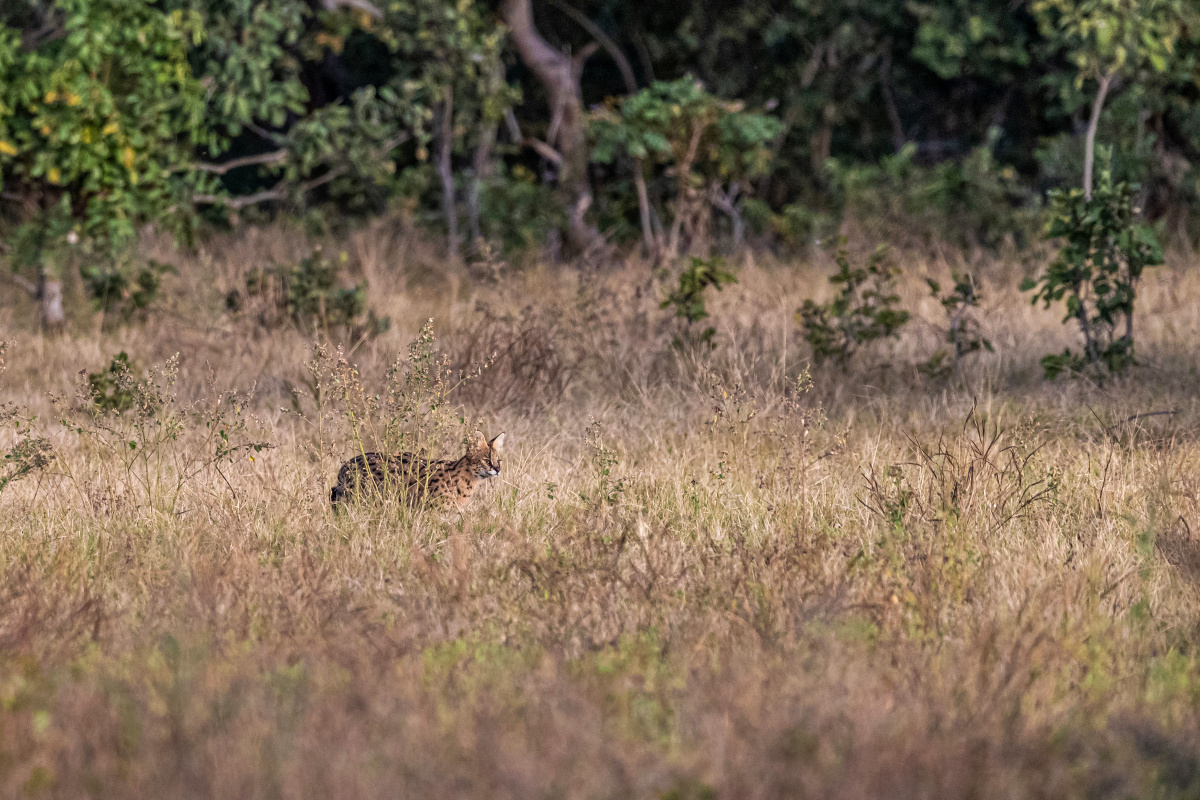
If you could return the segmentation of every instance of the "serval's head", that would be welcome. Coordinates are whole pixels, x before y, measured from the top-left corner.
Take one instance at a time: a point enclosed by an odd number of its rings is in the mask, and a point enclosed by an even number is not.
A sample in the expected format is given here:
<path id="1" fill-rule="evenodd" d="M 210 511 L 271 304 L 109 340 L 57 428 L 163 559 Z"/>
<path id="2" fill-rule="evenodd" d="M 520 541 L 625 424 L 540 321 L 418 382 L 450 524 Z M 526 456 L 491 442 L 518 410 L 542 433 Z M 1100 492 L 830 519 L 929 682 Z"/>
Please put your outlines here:
<path id="1" fill-rule="evenodd" d="M 503 449 L 506 434 L 502 433 L 488 441 L 481 432 L 476 432 L 469 438 L 466 454 L 463 461 L 472 474 L 481 479 L 491 478 L 500 475 Z"/>

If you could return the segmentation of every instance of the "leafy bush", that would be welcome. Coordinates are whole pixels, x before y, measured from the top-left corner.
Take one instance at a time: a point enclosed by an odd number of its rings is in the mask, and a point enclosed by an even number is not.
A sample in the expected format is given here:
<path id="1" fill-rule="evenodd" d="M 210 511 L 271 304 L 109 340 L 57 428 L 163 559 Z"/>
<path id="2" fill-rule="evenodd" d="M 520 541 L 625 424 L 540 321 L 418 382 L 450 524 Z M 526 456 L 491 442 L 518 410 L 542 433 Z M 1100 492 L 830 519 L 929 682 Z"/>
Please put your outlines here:
<path id="1" fill-rule="evenodd" d="M 1046 379 L 1052 380 L 1065 371 L 1082 372 L 1091 367 L 1097 379 L 1103 381 L 1106 372 L 1119 373 L 1136 362 L 1134 355 L 1133 324 L 1136 287 L 1144 268 L 1163 264 L 1163 252 L 1151 227 L 1135 221 L 1140 210 L 1135 207 L 1136 185 L 1113 182 L 1111 168 L 1105 168 L 1090 201 L 1080 189 L 1051 192 L 1053 215 L 1049 236 L 1064 240 L 1062 249 L 1040 278 L 1023 280 L 1021 287 L 1024 291 L 1034 290 L 1033 303 L 1043 302 L 1047 309 L 1052 302 L 1065 300 L 1067 313 L 1062 322 L 1075 319 L 1084 338 L 1082 355 L 1066 350 L 1061 354 L 1048 355 L 1041 361 Z"/>
<path id="2" fill-rule="evenodd" d="M 910 231 L 927 240 L 944 239 L 961 246 L 976 244 L 996 250 L 1008 240 L 1021 247 L 1031 241 L 1040 215 L 1033 192 L 1020 179 L 1013 167 L 997 165 L 993 152 L 1000 132 L 993 128 L 986 142 L 961 159 L 944 161 L 932 167 L 917 163 L 917 146 L 911 142 L 894 155 L 883 157 L 878 164 L 854 165 L 831 160 L 828 165 L 830 183 L 843 213 L 876 227 L 870 233 L 889 236 L 898 231 Z"/>
<path id="3" fill-rule="evenodd" d="M 843 368 L 861 346 L 883 338 L 896 336 L 898 331 L 909 319 L 910 313 L 897 308 L 900 298 L 894 291 L 894 281 L 901 271 L 892 264 L 885 244 L 878 246 L 868 259 L 866 267 L 852 267 L 842 239 L 835 256 L 839 271 L 828 280 L 840 289 L 839 294 L 830 302 L 819 305 L 808 299 L 796 313 L 796 319 L 802 326 L 805 338 L 812 347 L 815 360 L 821 362 L 833 358 Z"/>
<path id="4" fill-rule="evenodd" d="M 174 267 L 151 259 L 135 268 L 130 267 L 89 265 L 81 267 L 80 272 L 88 294 L 98 309 L 105 315 L 106 321 L 128 322 L 143 315 L 158 297 L 163 275 L 175 272 Z"/>
<path id="5" fill-rule="evenodd" d="M 688 268 L 681 273 L 678 286 L 659 304 L 662 309 L 674 307 L 676 317 L 685 321 L 685 337 L 676 339 L 677 346 L 687 342 L 707 344 L 711 347 L 716 328 L 708 327 L 696 334 L 693 327 L 708 317 L 705 294 L 708 288 L 712 287 L 719 291 L 725 286 L 735 284 L 737 279 L 734 273 L 725 269 L 723 259 L 718 257 L 708 260 L 692 257 Z"/>
<path id="6" fill-rule="evenodd" d="M 297 264 L 254 269 L 247 273 L 244 298 L 241 292 L 233 290 L 226 297 L 226 308 L 236 313 L 246 309 L 252 309 L 259 324 L 271 329 L 289 322 L 305 333 L 342 331 L 351 338 L 379 335 L 390 327 L 390 318 L 377 316 L 367 305 L 368 282 L 362 280 L 350 288 L 342 285 L 342 270 L 349 258 L 343 251 L 336 262 L 329 262 L 319 247 Z"/>
<path id="7" fill-rule="evenodd" d="M 642 91 L 605 105 L 593 112 L 590 129 L 594 144 L 593 159 L 601 164 L 611 164 L 622 156 L 633 160 L 643 237 L 649 250 L 671 261 L 679 252 L 683 242 L 695 243 L 703 239 L 711 227 L 710 206 L 716 205 L 732 216 L 739 231 L 742 223 L 737 207 L 751 180 L 768 172 L 772 157 L 770 145 L 783 130 L 782 122 L 769 115 L 745 111 L 743 103 L 725 101 L 708 92 L 701 83 L 689 77 L 671 82 L 658 81 Z M 669 234 L 654 229 L 644 173 L 646 165 L 669 166 L 673 174 L 674 201 Z M 667 218 L 666 209 L 659 209 L 658 218 Z"/>
<path id="8" fill-rule="evenodd" d="M 947 323 L 944 334 L 944 340 L 950 347 L 938 349 L 926 363 L 920 367 L 921 371 L 932 377 L 944 375 L 959 369 L 962 359 L 968 354 L 982 350 L 993 351 L 991 342 L 982 335 L 980 322 L 975 313 L 979 306 L 979 295 L 977 285 L 971 274 L 952 272 L 953 289 L 942 296 L 940 283 L 932 279 L 926 279 L 932 295 L 943 307 L 947 315 Z"/>
<path id="9" fill-rule="evenodd" d="M 486 182 L 481 193 L 480 225 L 484 236 L 489 242 L 497 242 L 507 254 L 532 249 L 545 244 L 551 231 L 560 228 L 564 222 L 564 214 L 550 187 L 537 182 L 534 174 L 523 166 L 515 165 L 508 175 L 497 177 Z"/>
<path id="10" fill-rule="evenodd" d="M 35 418 L 27 416 L 24 410 L 12 403 L 0 402 L 0 427 L 7 428 L 11 427 L 15 432 L 15 440 L 12 446 L 7 449 L 0 448 L 2 454 L 2 465 L 0 465 L 0 492 L 15 482 L 43 469 L 49 465 L 54 458 L 54 452 L 48 439 L 37 435 L 32 431 Z M 0 342 L 0 374 L 6 369 L 4 356 L 8 348 L 7 342 Z"/>
<path id="11" fill-rule="evenodd" d="M 133 407 L 136 380 L 133 374 L 133 367 L 126 352 L 122 351 L 112 358 L 107 369 L 87 374 L 88 394 L 95 409 L 105 412 L 122 413 Z"/>

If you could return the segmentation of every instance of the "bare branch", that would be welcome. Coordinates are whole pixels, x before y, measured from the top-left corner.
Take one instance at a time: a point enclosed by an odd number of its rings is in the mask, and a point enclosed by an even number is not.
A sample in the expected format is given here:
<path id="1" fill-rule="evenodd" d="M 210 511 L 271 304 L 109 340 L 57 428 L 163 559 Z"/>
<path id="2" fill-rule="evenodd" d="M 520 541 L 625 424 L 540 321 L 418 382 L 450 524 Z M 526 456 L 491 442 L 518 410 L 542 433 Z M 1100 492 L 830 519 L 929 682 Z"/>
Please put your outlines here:
<path id="1" fill-rule="evenodd" d="M 218 163 L 198 163 L 192 166 L 194 170 L 220 175 L 224 175 L 233 170 L 246 166 L 276 164 L 285 161 L 289 155 L 287 150 L 278 150 L 265 153 L 238 158 Z"/>
<path id="2" fill-rule="evenodd" d="M 523 144 L 530 147 L 542 157 L 556 166 L 561 166 L 562 162 L 562 157 L 560 153 L 548 144 L 533 137 L 523 140 Z"/>
<path id="3" fill-rule="evenodd" d="M 0 270 L 0 274 L 3 274 L 9 281 L 28 293 L 31 297 L 36 298 L 40 295 L 39 288 L 36 283 L 20 275 L 6 271 Z"/>
<path id="4" fill-rule="evenodd" d="M 289 191 L 286 180 L 281 180 L 273 188 L 243 196 L 211 195 L 207 194 L 193 195 L 192 202 L 199 205 L 221 205 L 235 211 L 260 203 L 285 200 L 291 195 L 303 195 L 347 173 L 351 168 L 351 164 L 345 163 L 330 169 L 322 175 L 297 185 L 293 190 Z M 377 152 L 377 157 L 382 158 L 412 137 L 409 133 L 405 132 L 385 142 Z"/>
<path id="5" fill-rule="evenodd" d="M 620 48 L 603 30 L 584 14 L 561 0 L 548 0 L 552 5 L 578 24 L 607 52 L 616 64 L 629 93 L 634 95 L 638 90 L 638 85 L 630 63 Z"/>
<path id="6" fill-rule="evenodd" d="M 339 8 L 343 6 L 364 12 L 376 19 L 382 18 L 383 14 L 376 6 L 366 0 L 322 0 L 322 5 L 327 11 L 336 12 Z"/>
<path id="7" fill-rule="evenodd" d="M 507 129 L 512 140 L 516 144 L 523 145 L 525 140 L 520 128 L 519 124 L 511 107 L 505 108 L 505 121 Z"/>
<path id="8" fill-rule="evenodd" d="M 505 110 L 505 121 L 510 137 L 515 144 L 531 148 L 542 157 L 556 166 L 562 166 L 562 155 L 547 142 L 531 137 L 525 137 L 511 108 Z"/>

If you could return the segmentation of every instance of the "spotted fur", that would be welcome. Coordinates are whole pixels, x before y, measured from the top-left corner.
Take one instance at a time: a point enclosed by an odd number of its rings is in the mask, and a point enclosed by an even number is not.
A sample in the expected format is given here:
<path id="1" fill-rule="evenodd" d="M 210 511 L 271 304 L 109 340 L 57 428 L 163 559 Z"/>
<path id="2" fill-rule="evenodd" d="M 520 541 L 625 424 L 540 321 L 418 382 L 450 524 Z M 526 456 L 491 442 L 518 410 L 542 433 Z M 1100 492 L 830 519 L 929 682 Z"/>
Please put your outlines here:
<path id="1" fill-rule="evenodd" d="M 436 503 L 452 510 L 462 509 L 482 481 L 500 474 L 505 433 L 501 433 L 490 441 L 477 431 L 469 441 L 465 456 L 455 461 L 425 459 L 410 453 L 391 454 L 369 453 L 357 456 L 344 463 L 339 471 L 336 484 L 331 491 L 331 501 L 335 508 L 366 490 L 397 492 L 404 501 L 412 505 Z"/>

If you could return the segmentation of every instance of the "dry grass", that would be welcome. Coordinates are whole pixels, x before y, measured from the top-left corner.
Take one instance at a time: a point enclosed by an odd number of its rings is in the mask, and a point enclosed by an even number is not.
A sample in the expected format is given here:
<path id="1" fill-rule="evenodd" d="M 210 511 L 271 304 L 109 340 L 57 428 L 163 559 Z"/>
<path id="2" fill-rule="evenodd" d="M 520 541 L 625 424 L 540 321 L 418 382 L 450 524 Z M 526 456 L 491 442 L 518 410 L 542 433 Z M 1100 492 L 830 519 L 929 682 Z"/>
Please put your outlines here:
<path id="1" fill-rule="evenodd" d="M 825 294 L 828 262 L 750 265 L 712 304 L 718 347 L 690 355 L 671 348 L 673 325 L 656 306 L 660 291 L 637 264 L 590 276 L 534 266 L 491 284 L 442 267 L 428 249 L 379 223 L 338 243 L 373 285 L 373 304 L 394 323 L 382 338 L 320 350 L 291 330 L 265 334 L 215 311 L 249 267 L 302 254 L 304 237 L 278 229 L 210 243 L 194 258 L 151 247 L 181 265 L 165 310 L 142 327 L 45 339 L 27 332 L 25 307 L 0 308 L 0 338 L 11 341 L 2 399 L 25 407 L 57 453 L 53 466 L 0 492 L 0 794 L 75 797 L 608 797 L 715 798 L 1194 797 L 1200 790 L 1200 664 L 1193 641 L 1200 605 L 1200 415 L 1196 356 L 1200 271 L 1184 262 L 1156 271 L 1142 291 L 1139 343 L 1144 365 L 1112 385 L 1039 381 L 1037 358 L 1071 342 L 1057 311 L 1034 310 L 1014 289 L 1020 264 L 983 260 L 987 334 L 996 346 L 949 382 L 923 379 L 914 366 L 934 349 L 940 309 L 924 296 L 923 275 L 948 273 L 949 257 L 907 254 L 905 300 L 922 318 L 847 374 L 825 370 L 799 381 L 808 353 L 790 315 L 804 298 Z M 386 503 L 331 514 L 327 493 L 338 463 L 360 447 L 416 440 L 442 455 L 476 424 L 511 441 L 505 470 L 462 516 L 444 518 Z M 145 413 L 96 418 L 73 403 L 79 370 L 97 370 L 122 349 L 144 370 L 177 354 L 173 391 L 143 390 Z M 439 356 L 408 347 L 432 317 Z M 457 372 L 497 353 L 484 375 L 456 388 Z M 222 451 L 260 441 L 273 449 Z"/>

